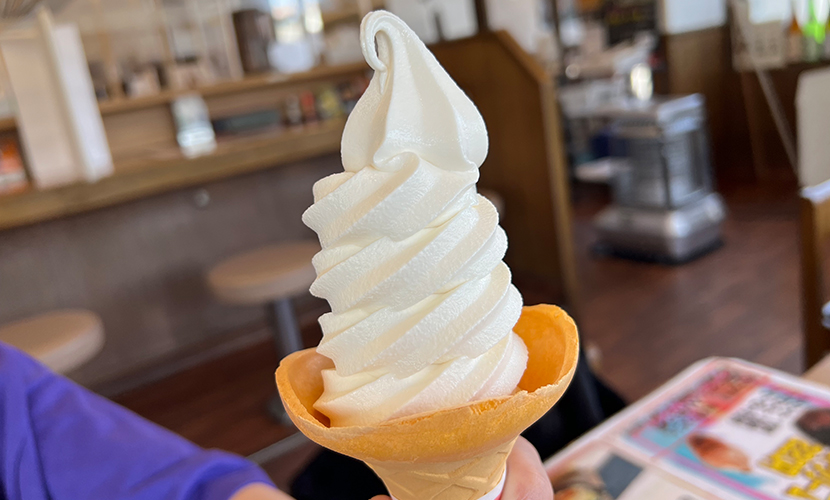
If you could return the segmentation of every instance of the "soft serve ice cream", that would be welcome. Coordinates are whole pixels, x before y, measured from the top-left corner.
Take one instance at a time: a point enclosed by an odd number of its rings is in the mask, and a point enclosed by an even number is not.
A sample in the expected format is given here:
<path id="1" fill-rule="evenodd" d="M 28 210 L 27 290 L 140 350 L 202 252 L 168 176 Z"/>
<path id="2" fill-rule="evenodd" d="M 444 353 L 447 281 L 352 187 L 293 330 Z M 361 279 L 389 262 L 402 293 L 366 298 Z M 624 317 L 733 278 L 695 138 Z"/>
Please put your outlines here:
<path id="1" fill-rule="evenodd" d="M 524 373 L 528 357 L 526 346 L 512 330 L 521 313 L 522 300 L 502 259 L 508 245 L 494 206 L 475 191 L 479 168 L 487 155 L 488 141 L 483 119 L 470 99 L 457 86 L 411 29 L 395 16 L 381 10 L 366 16 L 360 29 L 363 54 L 376 74 L 347 121 L 341 144 L 344 171 L 319 180 L 314 187 L 314 204 L 303 214 L 303 221 L 318 234 L 323 249 L 312 260 L 318 276 L 310 292 L 328 301 L 332 311 L 319 318 L 324 335 L 317 352 L 332 359 L 336 368 L 323 371 L 324 393 L 313 406 L 331 420 L 331 426 L 369 425 L 394 418 L 511 394 Z"/>

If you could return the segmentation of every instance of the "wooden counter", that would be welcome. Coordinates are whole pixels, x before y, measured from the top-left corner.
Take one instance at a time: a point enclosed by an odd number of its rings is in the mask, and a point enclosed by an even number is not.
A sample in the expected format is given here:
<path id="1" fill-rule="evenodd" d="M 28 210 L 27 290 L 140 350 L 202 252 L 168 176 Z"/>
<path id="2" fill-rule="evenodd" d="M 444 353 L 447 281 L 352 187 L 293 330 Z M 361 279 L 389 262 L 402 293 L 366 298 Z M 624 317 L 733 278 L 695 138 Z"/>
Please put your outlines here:
<path id="1" fill-rule="evenodd" d="M 222 82 L 192 90 L 168 90 L 152 96 L 101 102 L 99 106 L 114 162 L 114 175 L 92 184 L 81 183 L 43 191 L 33 189 L 19 194 L 0 196 L 0 231 L 114 205 L 180 188 L 195 186 L 208 182 L 295 161 L 338 151 L 345 119 L 337 119 L 300 129 L 266 133 L 221 142 L 214 153 L 194 159 L 183 158 L 176 141 L 176 131 L 169 105 L 178 96 L 194 93 L 202 95 L 213 118 L 263 109 L 278 108 L 288 95 L 352 80 L 368 70 L 366 62 L 334 66 L 320 66 L 309 71 L 291 74 L 267 74 L 247 76 L 242 80 Z M 14 118 L 0 119 L 0 131 L 15 131 L 16 125 Z"/>
<path id="2" fill-rule="evenodd" d="M 189 159 L 180 156 L 138 160 L 119 164 L 115 175 L 91 184 L 81 183 L 44 191 L 34 190 L 0 197 L 0 230 L 17 227 L 101 208 L 177 189 L 200 185 L 208 182 L 269 168 L 281 164 L 339 151 L 340 141 L 345 120 L 339 119 L 297 130 L 288 130 L 220 143 L 216 151 L 210 155 Z"/>

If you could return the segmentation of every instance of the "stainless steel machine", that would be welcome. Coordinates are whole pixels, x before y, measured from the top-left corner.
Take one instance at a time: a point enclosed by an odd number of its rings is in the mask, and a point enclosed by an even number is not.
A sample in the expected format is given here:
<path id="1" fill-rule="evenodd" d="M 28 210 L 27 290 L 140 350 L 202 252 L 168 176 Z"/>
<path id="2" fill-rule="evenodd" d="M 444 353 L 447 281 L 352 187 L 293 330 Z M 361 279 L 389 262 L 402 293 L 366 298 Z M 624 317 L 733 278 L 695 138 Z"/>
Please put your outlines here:
<path id="1" fill-rule="evenodd" d="M 725 215 L 725 206 L 720 196 L 713 191 L 709 149 L 703 97 L 697 94 L 681 97 L 655 97 L 646 101 L 633 99 L 613 113 L 611 151 L 616 161 L 612 183 L 613 203 L 596 216 L 595 225 L 599 233 L 599 249 L 624 256 L 675 263 L 687 261 L 721 245 L 721 225 Z"/>

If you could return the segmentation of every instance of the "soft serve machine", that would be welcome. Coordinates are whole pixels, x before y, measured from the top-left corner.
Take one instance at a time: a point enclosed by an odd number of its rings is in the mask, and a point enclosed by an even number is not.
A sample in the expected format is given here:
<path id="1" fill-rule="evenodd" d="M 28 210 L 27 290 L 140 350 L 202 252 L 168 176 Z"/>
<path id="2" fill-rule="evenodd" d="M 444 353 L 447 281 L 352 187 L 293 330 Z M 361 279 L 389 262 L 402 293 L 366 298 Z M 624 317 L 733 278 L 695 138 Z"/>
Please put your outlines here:
<path id="1" fill-rule="evenodd" d="M 685 262 L 720 245 L 721 224 L 726 214 L 722 198 L 713 191 L 704 104 L 702 96 L 696 94 L 682 97 L 656 97 L 646 101 L 633 101 L 630 107 L 616 111 L 611 128 L 611 153 L 616 162 L 611 181 L 613 203 L 596 216 L 594 223 L 599 235 L 600 247 L 620 255 L 674 263 Z"/>
<path id="2" fill-rule="evenodd" d="M 581 80 L 570 87 L 564 87 L 561 98 L 570 133 L 569 153 L 576 164 L 575 173 L 577 178 L 610 183 L 613 203 L 598 214 L 593 222 L 598 233 L 597 250 L 621 256 L 670 263 L 683 263 L 719 246 L 721 242 L 721 224 L 725 217 L 725 207 L 721 198 L 713 189 L 704 98 L 700 95 L 674 96 L 653 96 L 652 74 L 647 58 L 654 46 L 653 41 L 644 35 L 598 54 L 574 59 L 565 70 L 567 77 Z M 597 134 L 602 129 L 607 138 L 607 151 L 594 155 L 594 161 L 580 162 L 586 155 L 587 134 Z M 619 90 L 598 93 L 597 88 Z"/>

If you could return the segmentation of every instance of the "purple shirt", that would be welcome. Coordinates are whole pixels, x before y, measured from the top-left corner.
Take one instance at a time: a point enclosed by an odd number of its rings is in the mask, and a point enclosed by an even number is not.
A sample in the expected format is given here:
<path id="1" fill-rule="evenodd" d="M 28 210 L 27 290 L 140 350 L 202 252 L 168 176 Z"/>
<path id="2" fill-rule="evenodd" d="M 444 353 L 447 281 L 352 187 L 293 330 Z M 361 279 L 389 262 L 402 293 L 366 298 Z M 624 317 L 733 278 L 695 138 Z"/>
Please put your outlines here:
<path id="1" fill-rule="evenodd" d="M 183 500 L 187 499 L 226 500 L 242 487 L 253 482 L 271 483 L 263 471 L 241 457 L 218 451 L 207 451 L 52 372 L 17 349 L 0 342 L 0 500 L 49 500 L 122 499 Z"/>

